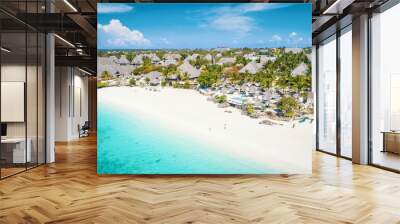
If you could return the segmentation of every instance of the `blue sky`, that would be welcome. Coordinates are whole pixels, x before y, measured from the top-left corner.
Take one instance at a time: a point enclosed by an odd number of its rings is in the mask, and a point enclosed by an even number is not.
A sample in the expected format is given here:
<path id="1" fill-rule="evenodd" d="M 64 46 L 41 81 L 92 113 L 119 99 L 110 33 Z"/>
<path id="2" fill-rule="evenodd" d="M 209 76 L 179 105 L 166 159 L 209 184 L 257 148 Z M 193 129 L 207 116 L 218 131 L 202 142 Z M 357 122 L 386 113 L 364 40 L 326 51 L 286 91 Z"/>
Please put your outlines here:
<path id="1" fill-rule="evenodd" d="M 246 47 L 256 48 L 265 47 L 311 47 L 311 4 L 253 3 L 215 3 L 183 4 L 159 3 L 155 4 L 147 3 L 143 4 L 103 3 L 98 3 L 98 49 L 176 49 L 185 48 Z"/>

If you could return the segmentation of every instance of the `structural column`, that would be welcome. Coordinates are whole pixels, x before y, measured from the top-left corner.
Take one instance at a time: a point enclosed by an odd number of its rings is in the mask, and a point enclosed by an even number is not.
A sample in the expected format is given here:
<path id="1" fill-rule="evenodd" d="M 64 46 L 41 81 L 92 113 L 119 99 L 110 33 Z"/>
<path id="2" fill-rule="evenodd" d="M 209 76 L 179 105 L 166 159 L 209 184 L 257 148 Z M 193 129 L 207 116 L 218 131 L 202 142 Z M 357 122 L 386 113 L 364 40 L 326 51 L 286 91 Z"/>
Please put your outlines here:
<path id="1" fill-rule="evenodd" d="M 55 161 L 55 147 L 54 143 L 55 125 L 55 57 L 54 50 L 55 46 L 54 39 L 54 34 L 47 34 L 46 39 L 46 47 L 47 51 L 46 54 L 46 64 L 47 62 L 46 71 L 46 163 L 51 163 Z"/>
<path id="2" fill-rule="evenodd" d="M 46 95 L 46 163 L 50 163 L 55 162 L 55 146 L 54 142 L 55 130 L 55 43 L 54 34 L 50 33 L 46 35 Z M 46 12 L 51 13 L 49 12 L 54 12 L 54 7 L 51 1 L 46 1 Z"/>
<path id="3" fill-rule="evenodd" d="M 353 19 L 352 30 L 352 84 L 352 93 L 353 97 L 352 102 L 352 159 L 354 163 L 361 164 L 368 164 L 368 44 L 368 14 L 364 14 Z"/>

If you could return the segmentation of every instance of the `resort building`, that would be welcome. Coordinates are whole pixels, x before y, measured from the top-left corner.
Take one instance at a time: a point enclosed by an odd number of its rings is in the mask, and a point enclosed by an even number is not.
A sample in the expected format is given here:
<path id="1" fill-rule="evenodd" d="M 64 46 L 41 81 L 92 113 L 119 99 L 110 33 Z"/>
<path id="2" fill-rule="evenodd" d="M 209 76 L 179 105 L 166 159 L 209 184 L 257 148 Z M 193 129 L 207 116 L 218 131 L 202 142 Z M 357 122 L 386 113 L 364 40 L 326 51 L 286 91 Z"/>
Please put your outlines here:
<path id="1" fill-rule="evenodd" d="M 152 63 L 155 64 L 159 63 L 161 60 L 156 54 L 151 54 L 146 56 L 150 58 Z"/>
<path id="2" fill-rule="evenodd" d="M 255 74 L 262 68 L 262 64 L 260 63 L 255 62 L 257 61 L 252 61 L 250 62 L 243 67 L 239 72 L 241 73 L 245 73 L 247 72 L 251 74 Z"/>
<path id="3" fill-rule="evenodd" d="M 176 53 L 168 53 L 164 55 L 164 59 L 167 60 L 179 60 L 181 59 L 181 55 Z"/>
<path id="4" fill-rule="evenodd" d="M 209 61 L 212 62 L 213 62 L 213 56 L 210 54 L 206 54 L 204 57 L 204 59 Z"/>
<path id="5" fill-rule="evenodd" d="M 299 53 L 303 51 L 303 49 L 301 48 L 285 48 L 284 51 L 286 53 L 290 53 L 288 52 L 295 53 Z"/>
<path id="6" fill-rule="evenodd" d="M 135 56 L 131 63 L 133 65 L 134 65 L 138 66 L 143 64 L 143 55 L 140 54 L 140 55 Z"/>
<path id="7" fill-rule="evenodd" d="M 259 60 L 260 58 L 260 63 L 264 65 L 266 63 L 269 61 L 273 61 L 272 62 L 276 60 L 276 57 L 268 56 L 264 55 L 260 55 Z"/>
<path id="8" fill-rule="evenodd" d="M 303 63 L 301 63 L 292 71 L 291 75 L 294 76 L 302 75 L 306 74 L 308 68 L 306 64 L 302 62 Z"/>
<path id="9" fill-rule="evenodd" d="M 127 60 L 126 55 L 122 55 L 118 60 L 117 58 L 117 64 L 122 65 L 127 65 L 131 63 L 129 62 L 131 61 Z"/>
<path id="10" fill-rule="evenodd" d="M 229 65 L 234 64 L 236 60 L 234 59 L 236 58 L 228 57 L 222 57 L 224 58 L 220 58 L 217 63 L 219 65 Z"/>
<path id="11" fill-rule="evenodd" d="M 312 33 L 312 48 L 302 48 L 295 34 L 291 34 L 294 43 L 285 48 L 285 41 L 265 49 L 252 49 L 258 59 L 246 64 L 237 75 L 238 82 L 228 82 L 225 74 L 217 74 L 218 82 L 198 84 L 206 66 L 197 69 L 181 56 L 194 55 L 198 50 L 186 54 L 186 50 L 165 49 L 164 59 L 159 59 L 157 50 L 125 49 L 100 49 L 97 45 L 98 10 L 103 10 L 97 3 L 120 3 L 118 10 L 138 10 L 127 6 L 127 1 L 99 0 L 1 0 L 0 5 L 0 112 L 1 133 L 0 156 L 0 223 L 268 223 L 400 223 L 400 65 L 398 57 L 400 50 L 400 33 L 397 27 L 400 20 L 400 4 L 398 0 L 366 1 L 310 1 L 310 29 Z M 150 95 L 162 94 L 163 84 L 166 92 L 179 91 L 191 96 L 200 97 L 199 105 L 209 105 L 211 110 L 227 116 L 212 117 L 198 109 L 198 119 L 208 119 L 221 125 L 208 129 L 205 135 L 197 135 L 199 144 L 187 144 L 184 135 L 171 135 L 167 137 L 184 146 L 182 151 L 184 166 L 193 162 L 184 156 L 191 154 L 191 148 L 203 144 L 209 136 L 227 136 L 235 128 L 230 119 L 245 119 L 259 128 L 254 133 L 243 127 L 236 138 L 225 142 L 230 156 L 236 154 L 234 142 L 261 136 L 264 140 L 276 145 L 280 158 L 297 160 L 312 155 L 312 173 L 292 175 L 142 175 L 97 175 L 98 149 L 103 140 L 116 138 L 116 133 L 97 139 L 97 131 L 117 128 L 114 121 L 105 122 L 103 127 L 98 125 L 98 92 L 115 88 L 146 93 Z M 306 55 L 312 66 L 312 79 L 311 92 L 280 88 L 280 83 L 257 83 L 253 80 L 241 80 L 245 73 L 256 74 L 266 62 L 277 60 L 286 53 Z M 306 156 L 288 147 L 279 146 L 299 139 L 292 138 L 298 127 L 305 124 L 313 135 L 312 149 Z M 209 53 L 199 53 L 206 58 L 215 54 L 214 62 L 223 67 L 235 64 L 235 58 L 221 55 L 243 56 L 249 50 L 215 46 Z M 126 126 L 117 134 L 130 135 L 129 129 L 137 130 L 138 135 L 146 135 L 152 140 L 156 139 L 157 128 L 145 129 L 140 125 L 153 122 L 146 116 L 141 116 L 137 126 Z M 302 106 L 293 117 L 283 119 L 284 109 L 281 99 L 290 99 L 293 104 Z M 144 105 L 153 108 L 159 104 L 170 105 L 172 101 L 150 101 L 140 98 L 142 104 L 138 106 L 136 97 L 128 106 L 140 109 Z M 262 128 L 273 127 L 291 135 L 284 138 L 271 138 L 272 133 L 265 134 Z M 296 66 L 290 75 L 297 76 L 307 73 L 307 61 Z M 173 126 L 183 126 L 180 119 L 193 114 L 170 110 L 178 115 Z M 272 149 L 253 141 L 242 143 L 247 147 L 263 147 L 265 153 Z M 166 75 L 163 65 L 180 65 Z M 166 162 L 155 159 L 149 154 L 152 163 L 176 163 L 175 158 Z M 207 152 L 207 160 L 222 161 L 222 157 L 212 157 Z M 152 64 L 143 69 L 145 58 L 149 58 Z M 245 9 L 264 13 L 258 6 Z M 103 113 L 115 114 L 113 106 Z M 201 124 L 189 127 L 196 131 L 201 128 Z M 239 161 L 229 165 L 234 168 L 241 165 Z M 222 141 L 212 141 L 216 148 Z M 154 109 L 150 113 L 165 115 Z M 228 9 L 237 10 L 235 3 Z M 188 102 L 182 109 L 192 106 Z M 306 2 L 294 0 L 293 4 Z M 128 27 L 135 32 L 138 27 Z M 117 155 L 107 154 L 110 158 Z"/>
<path id="12" fill-rule="evenodd" d="M 185 60 L 183 64 L 179 66 L 178 65 L 178 69 L 182 74 L 187 75 L 187 78 L 190 79 L 195 79 L 199 77 L 201 72 L 201 71 L 197 69 L 193 66 L 187 61 Z"/>
<path id="13" fill-rule="evenodd" d="M 162 74 L 160 72 L 156 71 L 151 71 L 153 72 L 148 73 L 143 76 L 143 81 L 150 84 L 150 85 L 155 86 L 160 84 L 161 80 L 161 78 Z"/>
<path id="14" fill-rule="evenodd" d="M 253 53 L 246 54 L 243 56 L 245 59 L 253 61 L 260 59 L 258 56 L 257 57 L 255 52 L 251 52 Z"/>
<path id="15" fill-rule="evenodd" d="M 160 62 L 162 63 L 159 63 L 163 66 L 175 65 L 179 62 L 177 60 L 173 59 L 169 58 L 171 59 L 166 59 Z"/>

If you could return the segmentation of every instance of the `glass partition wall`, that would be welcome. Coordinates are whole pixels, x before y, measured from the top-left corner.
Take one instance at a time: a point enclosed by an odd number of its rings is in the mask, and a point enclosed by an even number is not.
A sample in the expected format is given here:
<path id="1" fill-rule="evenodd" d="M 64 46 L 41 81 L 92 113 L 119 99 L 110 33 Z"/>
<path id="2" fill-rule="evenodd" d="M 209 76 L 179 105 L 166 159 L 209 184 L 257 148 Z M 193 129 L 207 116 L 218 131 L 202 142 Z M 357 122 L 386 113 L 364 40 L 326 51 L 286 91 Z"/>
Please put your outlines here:
<path id="1" fill-rule="evenodd" d="M 378 14 L 374 14 L 371 19 L 371 56 L 370 111 L 370 136 L 371 146 L 369 155 L 370 162 L 374 165 L 393 170 L 400 171 L 400 62 L 399 58 L 400 46 L 400 34 L 396 28 L 400 19 L 400 3 Z"/>
<path id="2" fill-rule="evenodd" d="M 317 54 L 318 72 L 318 93 L 317 97 L 318 115 L 318 149 L 327 152 L 335 154 L 337 146 L 336 128 L 336 80 L 337 76 L 336 71 L 336 36 L 334 35 L 323 42 L 319 45 Z"/>
<path id="3" fill-rule="evenodd" d="M 46 55 L 45 50 L 45 34 L 38 31 L 1 10 L 0 13 L 0 45 L 1 49 L 0 64 L 0 88 L 1 92 L 0 103 L 1 138 L 0 151 L 0 178 L 2 179 L 15 174 L 45 163 L 45 59 Z M 37 12 L 34 10 L 39 10 L 39 5 L 32 5 L 32 1 L 28 3 L 20 1 L 17 6 L 25 12 Z M 35 1 L 34 4 L 39 4 L 40 1 Z M 4 5 L 0 2 L 0 7 Z"/>
<path id="4" fill-rule="evenodd" d="M 340 153 L 342 157 L 352 158 L 352 33 L 352 29 L 351 25 L 341 31 L 340 40 L 339 58 L 340 70 L 340 85 L 339 89 L 340 99 L 340 104 L 339 108 L 340 114 Z"/>
<path id="5" fill-rule="evenodd" d="M 317 50 L 317 121 L 317 148 L 318 150 L 350 159 L 352 156 L 352 100 L 352 49 L 352 32 L 351 24 L 332 36 L 319 43 Z"/>

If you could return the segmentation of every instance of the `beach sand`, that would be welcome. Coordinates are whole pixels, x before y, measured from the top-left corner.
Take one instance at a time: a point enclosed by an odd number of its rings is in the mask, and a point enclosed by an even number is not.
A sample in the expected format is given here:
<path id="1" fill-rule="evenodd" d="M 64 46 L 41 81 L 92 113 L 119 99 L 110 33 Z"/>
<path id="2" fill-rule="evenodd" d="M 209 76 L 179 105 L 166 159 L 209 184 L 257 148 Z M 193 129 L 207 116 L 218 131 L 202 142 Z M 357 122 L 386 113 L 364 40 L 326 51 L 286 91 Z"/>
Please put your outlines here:
<path id="1" fill-rule="evenodd" d="M 231 155 L 252 160 L 256 163 L 264 164 L 273 169 L 289 174 L 311 173 L 312 167 L 313 127 L 309 122 L 299 123 L 293 129 L 291 123 L 281 126 L 272 126 L 259 124 L 260 119 L 254 119 L 241 114 L 239 110 L 232 108 L 219 108 L 217 104 L 207 101 L 207 97 L 194 90 L 163 88 L 159 91 L 152 91 L 139 87 L 110 87 L 98 89 L 98 103 L 109 105 L 140 116 L 144 119 L 157 123 L 179 134 L 186 135 L 200 139 Z M 233 113 L 225 113 L 226 109 Z"/>

